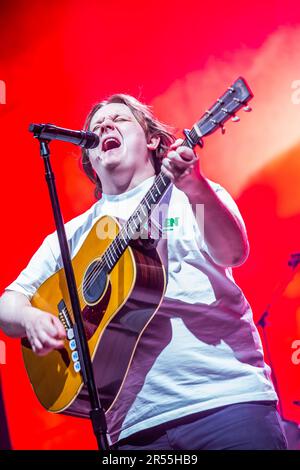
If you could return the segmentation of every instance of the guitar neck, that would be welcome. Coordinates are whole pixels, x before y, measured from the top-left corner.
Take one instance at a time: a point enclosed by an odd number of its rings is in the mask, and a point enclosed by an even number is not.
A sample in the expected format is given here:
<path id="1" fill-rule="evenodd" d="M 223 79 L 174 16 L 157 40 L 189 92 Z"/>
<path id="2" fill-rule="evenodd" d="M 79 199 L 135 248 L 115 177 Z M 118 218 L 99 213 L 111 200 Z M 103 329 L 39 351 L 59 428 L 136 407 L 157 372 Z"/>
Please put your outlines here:
<path id="1" fill-rule="evenodd" d="M 171 180 L 162 171 L 156 176 L 153 184 L 141 201 L 136 209 L 123 226 L 117 236 L 109 246 L 101 259 L 105 264 L 106 271 L 111 273 L 111 271 L 117 263 L 129 244 L 136 236 L 144 225 L 149 219 L 152 212 L 167 190 L 171 183 Z M 190 142 L 187 138 L 183 141 L 182 146 L 192 147 Z"/>

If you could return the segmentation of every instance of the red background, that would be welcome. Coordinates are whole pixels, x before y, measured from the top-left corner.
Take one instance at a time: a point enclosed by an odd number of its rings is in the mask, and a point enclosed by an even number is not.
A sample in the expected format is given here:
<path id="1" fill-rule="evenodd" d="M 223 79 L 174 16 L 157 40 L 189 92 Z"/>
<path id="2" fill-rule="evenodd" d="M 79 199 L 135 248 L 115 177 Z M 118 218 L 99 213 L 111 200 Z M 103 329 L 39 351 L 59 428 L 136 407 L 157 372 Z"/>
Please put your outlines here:
<path id="1" fill-rule="evenodd" d="M 299 268 L 294 271 L 286 265 L 292 252 L 300 252 L 300 102 L 300 93 L 291 87 L 300 77 L 300 8 L 298 0 L 268 1 L 255 0 L 244 4 L 238 0 L 208 2 L 171 0 L 143 2 L 133 0 L 87 1 L 14 1 L 0 3 L 0 79 L 6 83 L 6 103 L 0 103 L 1 158 L 2 248 L 1 290 L 11 282 L 25 265 L 46 234 L 54 229 L 38 146 L 27 130 L 29 122 L 51 122 L 68 128 L 81 128 L 87 113 L 94 103 L 114 92 L 131 93 L 151 105 L 159 118 L 181 129 L 190 126 L 238 75 L 247 79 L 255 95 L 252 114 L 241 113 L 241 123 L 228 123 L 226 136 L 215 134 L 206 140 L 201 161 L 204 174 L 227 188 L 237 201 L 247 225 L 251 246 L 251 254 L 246 264 L 235 270 L 235 276 L 252 305 L 256 322 L 271 301 L 268 330 L 271 353 L 278 380 L 284 417 L 300 423 L 300 407 L 292 403 L 300 398 L 300 365 L 291 363 L 292 342 L 300 337 L 300 277 Z M 8 423 L 13 446 L 18 449 L 96 448 L 89 422 L 48 413 L 41 408 L 32 392 L 22 362 L 18 340 L 9 339 L 0 332 L 0 337 L 6 346 L 6 364 L 0 366 Z M 92 187 L 82 174 L 78 164 L 79 150 L 70 144 L 52 143 L 52 157 L 65 221 L 87 209 L 93 201 Z M 279 291 L 279 283 L 287 287 Z"/>

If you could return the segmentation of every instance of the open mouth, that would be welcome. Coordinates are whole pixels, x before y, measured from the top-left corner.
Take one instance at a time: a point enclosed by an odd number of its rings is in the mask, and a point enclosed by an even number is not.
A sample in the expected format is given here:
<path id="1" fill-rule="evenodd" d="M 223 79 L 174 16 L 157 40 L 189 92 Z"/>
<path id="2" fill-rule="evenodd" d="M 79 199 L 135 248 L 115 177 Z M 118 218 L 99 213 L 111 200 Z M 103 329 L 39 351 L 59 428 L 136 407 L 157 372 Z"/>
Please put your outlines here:
<path id="1" fill-rule="evenodd" d="M 102 151 L 106 152 L 107 151 L 116 148 L 120 147 L 121 143 L 116 137 L 107 137 L 103 140 L 102 145 Z"/>

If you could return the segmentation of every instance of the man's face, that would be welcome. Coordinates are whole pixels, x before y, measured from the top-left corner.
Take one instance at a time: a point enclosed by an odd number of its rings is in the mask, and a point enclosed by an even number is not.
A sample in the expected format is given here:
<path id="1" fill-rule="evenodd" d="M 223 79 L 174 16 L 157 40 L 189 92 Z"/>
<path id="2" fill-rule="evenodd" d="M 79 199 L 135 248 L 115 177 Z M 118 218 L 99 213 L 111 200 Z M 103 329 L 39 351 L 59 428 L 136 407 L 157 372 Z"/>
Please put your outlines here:
<path id="1" fill-rule="evenodd" d="M 147 140 L 143 129 L 131 111 L 125 104 L 117 103 L 112 103 L 103 107 L 96 112 L 93 117 L 90 124 L 90 130 L 98 135 L 100 139 L 100 144 L 97 148 L 89 152 L 90 160 L 93 168 L 101 179 L 101 175 L 105 173 L 106 177 L 110 170 L 125 171 L 131 168 L 135 173 L 143 169 L 147 161 L 150 157 L 151 153 L 147 146 Z"/>

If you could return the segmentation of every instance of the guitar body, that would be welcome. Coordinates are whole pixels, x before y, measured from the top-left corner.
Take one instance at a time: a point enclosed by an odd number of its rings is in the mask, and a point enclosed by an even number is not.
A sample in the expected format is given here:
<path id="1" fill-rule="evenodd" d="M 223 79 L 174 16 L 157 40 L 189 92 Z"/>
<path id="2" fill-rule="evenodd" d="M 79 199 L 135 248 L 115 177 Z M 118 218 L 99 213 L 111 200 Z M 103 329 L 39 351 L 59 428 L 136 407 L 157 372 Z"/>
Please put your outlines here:
<path id="1" fill-rule="evenodd" d="M 91 230 L 80 249 L 72 261 L 79 297 L 83 320 L 94 370 L 96 384 L 102 405 L 106 411 L 111 407 L 119 394 L 129 369 L 132 358 L 140 337 L 162 301 L 166 284 L 165 272 L 160 258 L 155 248 L 143 246 L 143 241 L 135 241 L 127 248 L 109 274 L 101 269 L 101 257 L 112 241 L 108 238 L 102 239 L 96 234 L 99 222 L 104 227 L 107 223 L 117 234 L 121 228 L 114 218 L 104 216 L 98 221 Z M 45 356 L 37 356 L 32 350 L 26 338 L 22 338 L 22 352 L 25 366 L 35 393 L 41 404 L 49 411 L 88 417 L 90 408 L 87 389 L 83 382 L 81 373 L 75 370 L 74 365 L 80 363 L 76 359 L 77 350 L 73 336 L 69 333 L 73 331 L 73 318 L 64 271 L 62 268 L 45 281 L 36 292 L 31 302 L 33 306 L 59 317 L 69 334 L 63 349 L 53 351 Z"/>

